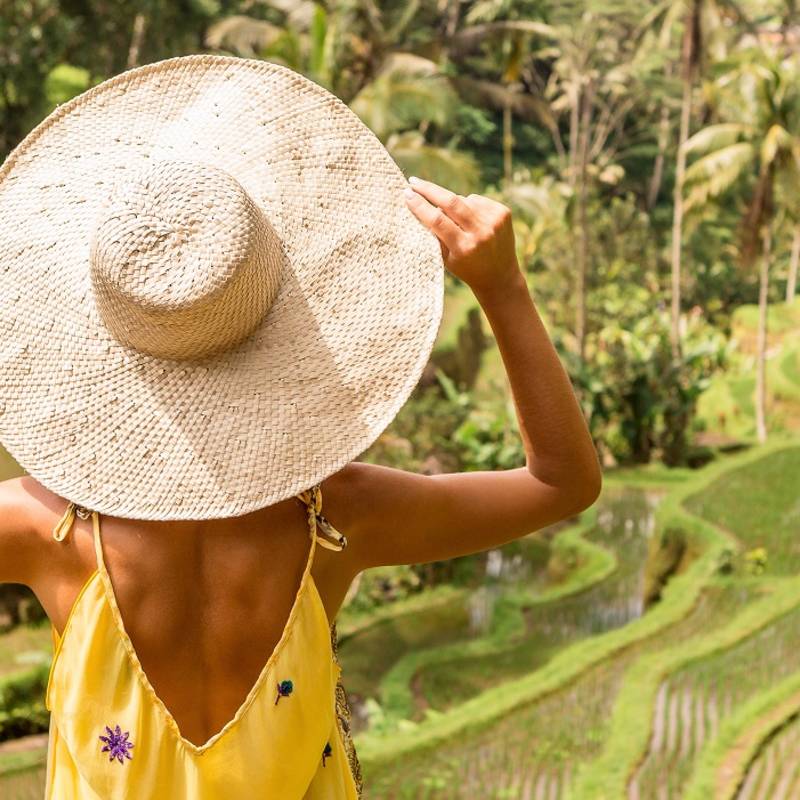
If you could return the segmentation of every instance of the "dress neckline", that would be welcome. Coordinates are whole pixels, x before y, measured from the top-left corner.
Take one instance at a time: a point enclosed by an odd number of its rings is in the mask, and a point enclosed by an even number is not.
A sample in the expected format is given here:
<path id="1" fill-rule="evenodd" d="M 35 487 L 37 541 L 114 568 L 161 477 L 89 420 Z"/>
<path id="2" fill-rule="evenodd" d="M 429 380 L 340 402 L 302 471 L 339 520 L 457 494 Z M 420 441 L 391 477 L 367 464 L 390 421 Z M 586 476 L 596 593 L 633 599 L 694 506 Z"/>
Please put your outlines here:
<path id="1" fill-rule="evenodd" d="M 289 641 L 306 592 L 310 594 L 322 615 L 327 621 L 327 613 L 311 572 L 317 538 L 315 530 L 311 532 L 311 542 L 304 570 L 282 634 L 245 698 L 231 718 L 201 745 L 194 744 L 182 734 L 175 718 L 156 692 L 143 668 L 123 621 L 112 583 L 103 558 L 99 514 L 93 510 L 92 519 L 97 566 L 87 584 L 98 574 L 102 583 L 104 597 L 110 609 L 119 638 L 125 649 L 134 672 L 145 691 L 159 711 L 181 745 L 195 755 L 201 755 L 209 750 L 243 718 L 255 699 L 263 688 L 276 660 Z M 68 632 L 66 625 L 59 644 Z"/>

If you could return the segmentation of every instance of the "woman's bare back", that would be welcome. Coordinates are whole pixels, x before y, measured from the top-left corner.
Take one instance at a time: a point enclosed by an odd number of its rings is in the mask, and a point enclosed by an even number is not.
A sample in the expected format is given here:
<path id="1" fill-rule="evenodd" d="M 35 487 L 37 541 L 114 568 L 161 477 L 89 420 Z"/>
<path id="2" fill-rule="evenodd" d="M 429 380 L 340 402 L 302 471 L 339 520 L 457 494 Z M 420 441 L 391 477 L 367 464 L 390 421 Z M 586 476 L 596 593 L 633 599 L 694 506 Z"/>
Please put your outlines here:
<path id="1" fill-rule="evenodd" d="M 186 739 L 200 746 L 234 717 L 281 637 L 293 603 L 309 553 L 310 542 L 307 511 L 298 499 L 292 498 L 240 517 L 201 521 L 137 521 L 100 515 L 104 560 L 113 585 L 124 626 L 153 689 L 166 706 Z M 52 568 L 48 568 L 48 579 L 33 589 L 58 633 L 62 634 L 75 599 L 96 566 L 91 521 L 77 518 L 64 542 L 52 539 Z M 335 559 L 342 553 L 316 547 L 312 572 L 330 622 L 334 619 L 348 587 Z M 53 529 L 67 503 L 30 478 L 22 478 L 43 535 Z"/>

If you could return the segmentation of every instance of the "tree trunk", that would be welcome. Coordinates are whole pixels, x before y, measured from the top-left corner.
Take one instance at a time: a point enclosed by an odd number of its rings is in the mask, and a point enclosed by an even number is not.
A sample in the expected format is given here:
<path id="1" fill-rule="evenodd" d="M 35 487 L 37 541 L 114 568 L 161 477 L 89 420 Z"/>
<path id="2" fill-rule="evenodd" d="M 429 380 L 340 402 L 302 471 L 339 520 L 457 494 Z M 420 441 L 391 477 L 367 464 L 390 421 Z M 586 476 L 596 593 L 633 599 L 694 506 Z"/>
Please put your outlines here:
<path id="1" fill-rule="evenodd" d="M 587 279 L 589 256 L 589 239 L 587 205 L 588 201 L 588 176 L 587 172 L 589 143 L 589 134 L 593 96 L 591 83 L 582 94 L 582 108 L 580 118 L 580 130 L 578 152 L 578 170 L 577 203 L 579 240 L 577 249 L 576 314 L 576 335 L 579 359 L 583 361 L 585 353 L 585 344 L 587 324 L 586 316 L 587 296 Z"/>
<path id="2" fill-rule="evenodd" d="M 681 301 L 681 264 L 683 209 L 683 188 L 686 166 L 686 157 L 684 145 L 689 135 L 694 70 L 693 65 L 694 11 L 691 7 L 687 13 L 684 28 L 682 51 L 683 92 L 676 166 L 671 257 L 671 341 L 673 360 L 678 361 L 681 356 L 680 315 Z"/>
<path id="3" fill-rule="evenodd" d="M 755 403 L 757 438 L 760 443 L 766 442 L 767 437 L 766 414 L 766 361 L 767 339 L 769 269 L 771 254 L 771 232 L 769 222 L 765 226 L 762 257 L 760 267 L 759 296 L 759 317 L 757 343 L 756 380 Z"/>
<path id="4" fill-rule="evenodd" d="M 143 43 L 147 25 L 147 19 L 144 13 L 136 13 L 134 20 L 130 45 L 126 65 L 128 69 L 138 66 L 141 47 Z"/>
<path id="5" fill-rule="evenodd" d="M 657 153 L 646 200 L 646 207 L 649 212 L 654 208 L 662 184 L 666 150 L 668 144 L 670 123 L 668 103 L 662 101 L 659 120 L 657 143 Z M 668 78 L 672 76 L 672 66 L 669 62 L 664 72 Z"/>
<path id="6" fill-rule="evenodd" d="M 567 166 L 567 177 L 569 186 L 574 189 L 576 182 L 579 126 L 580 119 L 579 115 L 579 111 L 582 94 L 580 84 L 575 90 L 572 99 L 570 110 L 569 149 L 569 160 Z"/>
<path id="7" fill-rule="evenodd" d="M 800 223 L 795 226 L 794 230 L 788 276 L 786 288 L 786 303 L 793 303 L 796 293 L 798 270 L 798 265 L 800 262 Z"/>
<path id="8" fill-rule="evenodd" d="M 660 116 L 657 143 L 658 151 L 654 162 L 654 166 L 646 200 L 646 207 L 649 212 L 654 208 L 662 183 L 665 158 L 665 152 L 667 144 L 669 131 L 669 110 L 666 104 L 662 104 Z"/>
<path id="9" fill-rule="evenodd" d="M 510 99 L 507 95 L 503 111 L 503 151 L 504 177 L 507 185 L 510 185 L 512 176 L 512 116 Z"/>

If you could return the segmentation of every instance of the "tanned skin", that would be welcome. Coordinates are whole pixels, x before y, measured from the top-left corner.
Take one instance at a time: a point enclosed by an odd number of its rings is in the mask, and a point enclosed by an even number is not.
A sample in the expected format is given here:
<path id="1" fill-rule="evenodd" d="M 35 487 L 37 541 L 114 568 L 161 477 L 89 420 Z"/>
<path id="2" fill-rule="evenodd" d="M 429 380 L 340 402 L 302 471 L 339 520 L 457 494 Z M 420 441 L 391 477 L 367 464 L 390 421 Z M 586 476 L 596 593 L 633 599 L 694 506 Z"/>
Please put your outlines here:
<path id="1" fill-rule="evenodd" d="M 543 325 L 516 258 L 510 209 L 480 194 L 462 197 L 430 181 L 414 181 L 405 202 L 415 218 L 438 237 L 446 268 L 471 288 L 485 313 L 499 347 L 512 390 L 526 465 L 504 470 L 425 475 L 354 461 L 322 481 L 323 513 L 348 539 L 348 547 L 339 553 L 317 546 L 312 572 L 329 620 L 333 620 L 354 577 L 370 567 L 444 560 L 496 547 L 587 509 L 599 495 L 602 480 L 596 452 L 568 377 Z M 150 682 L 175 719 L 184 737 L 198 745 L 205 742 L 235 715 L 281 637 L 307 559 L 309 542 L 306 511 L 297 499 L 291 498 L 240 517 L 199 521 L 140 521 L 101 516 L 104 554 L 126 628 Z M 78 520 L 63 543 L 52 539 L 52 530 L 68 503 L 28 476 L 0 482 L 0 581 L 26 584 L 37 595 L 59 635 L 79 592 L 96 567 L 90 520 Z"/>

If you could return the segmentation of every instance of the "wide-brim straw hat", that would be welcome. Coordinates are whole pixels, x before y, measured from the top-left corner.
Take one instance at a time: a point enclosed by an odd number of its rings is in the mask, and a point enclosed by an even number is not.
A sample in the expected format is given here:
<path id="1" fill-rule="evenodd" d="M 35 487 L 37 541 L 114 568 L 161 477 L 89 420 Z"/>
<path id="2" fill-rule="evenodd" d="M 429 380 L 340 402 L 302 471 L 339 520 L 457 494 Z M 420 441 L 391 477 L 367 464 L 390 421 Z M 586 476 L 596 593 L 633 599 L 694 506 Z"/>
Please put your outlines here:
<path id="1" fill-rule="evenodd" d="M 21 466 L 47 488 L 79 505 L 107 514 L 140 519 L 205 519 L 243 514 L 302 492 L 355 459 L 375 441 L 410 396 L 428 360 L 442 317 L 444 270 L 439 240 L 412 215 L 401 194 L 408 181 L 379 140 L 339 98 L 309 79 L 279 64 L 224 56 L 194 55 L 170 59 L 123 72 L 58 107 L 14 149 L 0 169 L 0 441 Z"/>

